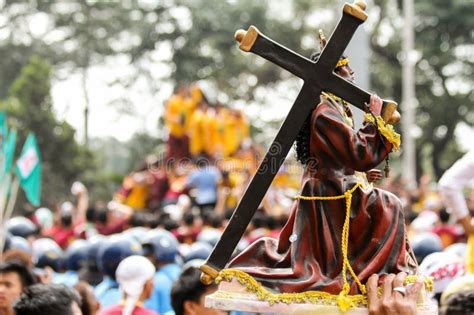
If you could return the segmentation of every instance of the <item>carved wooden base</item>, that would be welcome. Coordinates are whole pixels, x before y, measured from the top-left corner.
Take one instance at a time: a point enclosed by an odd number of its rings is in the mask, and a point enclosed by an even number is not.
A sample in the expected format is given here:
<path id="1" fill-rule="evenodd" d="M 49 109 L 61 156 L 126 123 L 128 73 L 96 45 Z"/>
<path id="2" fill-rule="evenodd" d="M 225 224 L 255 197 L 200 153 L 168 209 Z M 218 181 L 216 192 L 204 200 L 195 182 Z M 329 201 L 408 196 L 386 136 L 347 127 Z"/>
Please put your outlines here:
<path id="1" fill-rule="evenodd" d="M 337 315 L 367 315 L 369 311 L 365 308 L 354 308 L 350 309 L 345 313 L 341 311 L 337 305 L 328 305 L 305 303 L 295 303 L 291 304 L 279 303 L 272 305 L 265 301 L 259 301 L 255 295 L 246 291 L 245 287 L 234 280 L 231 282 L 222 281 L 219 285 L 219 289 L 213 294 L 206 297 L 205 306 L 211 308 L 230 311 L 239 311 L 261 313 L 284 314 L 290 314 L 305 315 L 314 314 Z M 436 304 L 426 300 L 424 303 L 418 305 L 417 315 L 438 315 L 438 308 Z"/>

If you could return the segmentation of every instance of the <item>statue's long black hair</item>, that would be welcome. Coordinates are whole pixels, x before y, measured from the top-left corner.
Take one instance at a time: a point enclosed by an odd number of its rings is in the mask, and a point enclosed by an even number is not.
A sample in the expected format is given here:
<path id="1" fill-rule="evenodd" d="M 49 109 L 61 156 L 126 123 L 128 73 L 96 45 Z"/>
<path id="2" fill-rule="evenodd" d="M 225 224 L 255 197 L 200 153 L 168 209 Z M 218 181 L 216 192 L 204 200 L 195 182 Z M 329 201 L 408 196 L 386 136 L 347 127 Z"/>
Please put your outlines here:
<path id="1" fill-rule="evenodd" d="M 295 145 L 296 156 L 297 160 L 305 166 L 307 165 L 310 159 L 310 137 L 311 125 L 310 127 L 311 119 L 311 112 L 307 117 L 300 130 L 296 138 Z M 310 59 L 313 61 L 317 61 L 320 55 L 320 52 L 316 52 L 311 55 Z"/>
<path id="2" fill-rule="evenodd" d="M 306 167 L 310 161 L 310 137 L 311 125 L 310 127 L 311 119 L 311 112 L 306 119 L 297 136 L 295 143 L 296 158 Z M 310 59 L 316 62 L 319 58 L 321 53 L 319 52 L 315 52 L 311 55 Z M 344 55 L 340 58 L 347 58 Z"/>

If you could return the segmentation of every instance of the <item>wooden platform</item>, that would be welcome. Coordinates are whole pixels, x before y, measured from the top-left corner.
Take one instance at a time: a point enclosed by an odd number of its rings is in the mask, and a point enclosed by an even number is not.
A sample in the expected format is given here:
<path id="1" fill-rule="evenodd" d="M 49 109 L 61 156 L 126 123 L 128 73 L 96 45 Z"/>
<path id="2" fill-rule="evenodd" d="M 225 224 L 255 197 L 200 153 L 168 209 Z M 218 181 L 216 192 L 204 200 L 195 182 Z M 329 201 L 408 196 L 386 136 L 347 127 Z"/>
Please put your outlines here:
<path id="1" fill-rule="evenodd" d="M 326 305 L 306 303 L 295 303 L 291 304 L 279 303 L 272 305 L 265 301 L 258 300 L 257 296 L 251 293 L 247 292 L 245 287 L 240 284 L 235 279 L 231 282 L 222 281 L 219 285 L 219 289 L 213 294 L 206 297 L 205 303 L 206 307 L 229 311 L 234 310 L 239 311 L 259 313 L 288 314 L 307 315 L 314 314 L 337 315 L 368 315 L 368 308 L 354 308 L 350 309 L 345 313 L 341 311 L 337 305 Z M 438 315 L 438 310 L 437 305 L 427 301 L 419 303 L 417 315 Z"/>

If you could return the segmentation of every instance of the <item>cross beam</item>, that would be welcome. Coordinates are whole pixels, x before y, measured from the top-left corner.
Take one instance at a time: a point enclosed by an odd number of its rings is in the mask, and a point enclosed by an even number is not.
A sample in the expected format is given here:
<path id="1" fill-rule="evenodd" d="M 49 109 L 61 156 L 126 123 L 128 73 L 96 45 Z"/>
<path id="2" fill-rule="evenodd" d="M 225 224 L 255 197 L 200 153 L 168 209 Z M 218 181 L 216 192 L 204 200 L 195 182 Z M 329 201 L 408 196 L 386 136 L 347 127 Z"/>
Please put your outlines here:
<path id="1" fill-rule="evenodd" d="M 357 107 L 365 111 L 365 104 L 370 102 L 370 94 L 335 74 L 333 70 L 350 41 L 358 26 L 366 20 L 365 1 L 356 0 L 354 4 L 345 3 L 342 17 L 319 57 L 318 61 L 314 62 L 275 42 L 261 33 L 252 25 L 247 31 L 241 30 L 237 31 L 235 36 L 241 50 L 254 53 L 276 64 L 302 79 L 304 83 L 300 92 L 254 176 L 249 184 L 220 239 L 205 263 L 200 268 L 203 273 L 200 279 L 205 283 L 210 284 L 217 275 L 219 271 L 225 267 L 279 169 L 283 163 L 304 122 L 318 101 L 322 91 L 333 93 Z M 392 101 L 383 101 L 382 117 L 386 122 L 393 123 L 398 122 L 400 116 L 396 110 L 397 104 Z"/>

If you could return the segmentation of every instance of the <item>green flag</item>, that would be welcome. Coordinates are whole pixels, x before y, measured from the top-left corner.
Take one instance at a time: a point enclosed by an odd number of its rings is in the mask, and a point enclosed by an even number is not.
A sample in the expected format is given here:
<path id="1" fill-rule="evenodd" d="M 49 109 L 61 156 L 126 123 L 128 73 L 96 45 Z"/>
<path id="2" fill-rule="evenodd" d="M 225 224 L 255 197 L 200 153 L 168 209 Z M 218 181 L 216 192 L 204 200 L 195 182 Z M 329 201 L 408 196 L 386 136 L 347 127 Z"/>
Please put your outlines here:
<path id="1" fill-rule="evenodd" d="M 7 136 L 7 118 L 5 113 L 4 112 L 0 112 L 0 149 L 3 154 L 4 151 L 5 143 Z"/>
<path id="2" fill-rule="evenodd" d="M 41 159 L 40 154 L 34 134 L 30 133 L 27 138 L 24 145 L 20 156 L 16 163 L 15 172 L 19 179 L 20 185 L 24 191 L 27 198 L 30 203 L 35 206 L 40 206 L 41 178 Z"/>
<path id="3" fill-rule="evenodd" d="M 4 170 L 3 168 L 4 173 L 6 173 L 10 172 L 11 166 L 13 162 L 14 155 L 16 147 L 16 142 L 17 134 L 16 130 L 10 130 L 4 145 Z"/>

